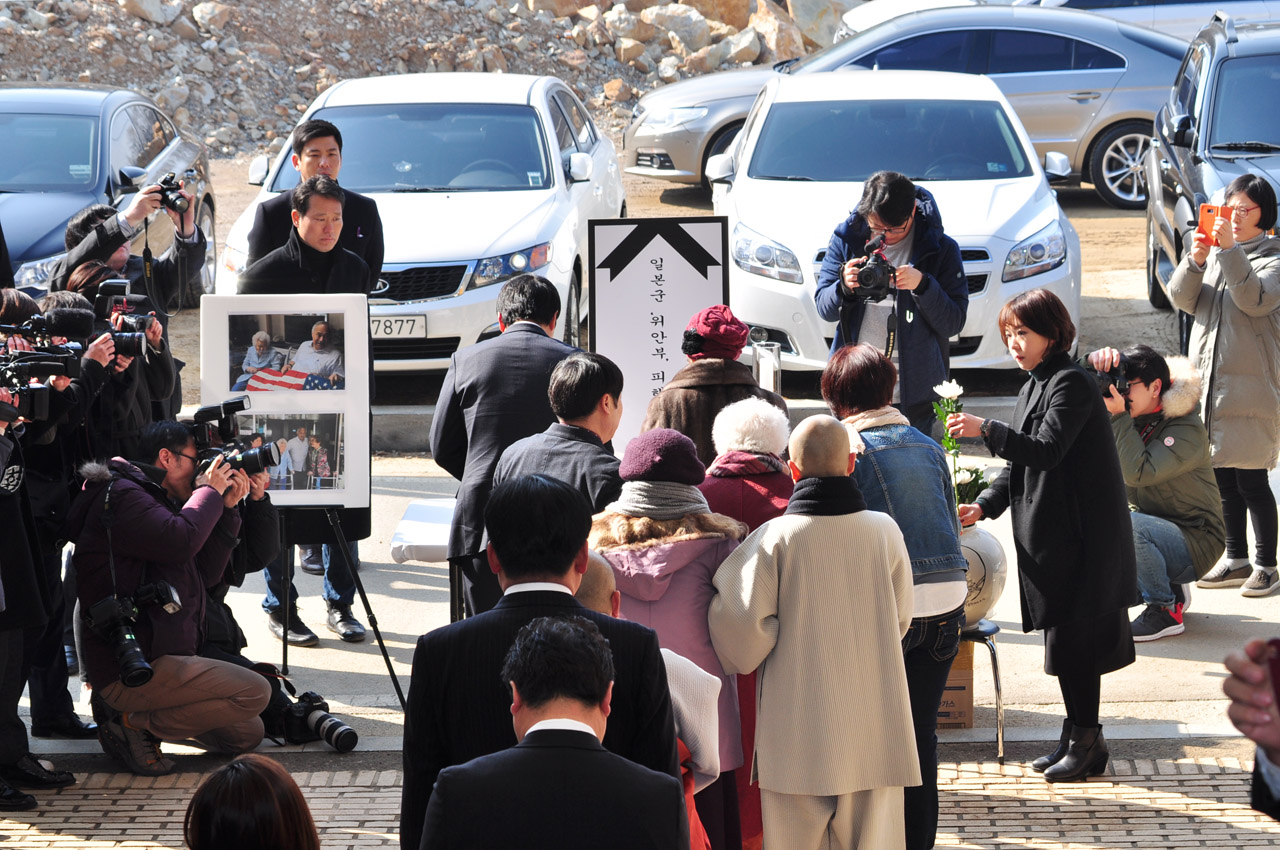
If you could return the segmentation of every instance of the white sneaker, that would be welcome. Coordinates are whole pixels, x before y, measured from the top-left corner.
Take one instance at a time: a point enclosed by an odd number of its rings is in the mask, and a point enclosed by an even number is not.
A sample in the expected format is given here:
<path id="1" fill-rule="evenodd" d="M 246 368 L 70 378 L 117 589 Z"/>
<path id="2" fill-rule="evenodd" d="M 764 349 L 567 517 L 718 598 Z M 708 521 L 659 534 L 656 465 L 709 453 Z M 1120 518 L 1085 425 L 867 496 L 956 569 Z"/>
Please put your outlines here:
<path id="1" fill-rule="evenodd" d="M 1280 580 L 1277 576 L 1277 569 L 1256 567 L 1241 588 L 1241 595 L 1248 597 L 1263 597 L 1275 592 L 1280 585 Z"/>

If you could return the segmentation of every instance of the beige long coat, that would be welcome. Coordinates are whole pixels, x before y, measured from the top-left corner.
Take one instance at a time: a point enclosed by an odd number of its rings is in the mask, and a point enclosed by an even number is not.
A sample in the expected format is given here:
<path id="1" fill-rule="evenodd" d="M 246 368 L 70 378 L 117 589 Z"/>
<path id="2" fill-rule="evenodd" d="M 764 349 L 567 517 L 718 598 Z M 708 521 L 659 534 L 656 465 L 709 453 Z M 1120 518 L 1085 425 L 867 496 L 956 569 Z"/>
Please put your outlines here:
<path id="1" fill-rule="evenodd" d="M 727 672 L 747 673 L 757 668 L 757 725 L 752 776 L 764 789 L 780 793 L 822 796 L 847 794 L 872 788 L 919 785 L 920 777 L 900 641 L 909 627 L 913 606 L 912 572 L 902 534 L 890 516 L 867 510 L 836 516 L 787 515 L 768 521 L 748 537 L 721 566 L 713 580 L 718 592 L 708 612 L 713 644 Z"/>

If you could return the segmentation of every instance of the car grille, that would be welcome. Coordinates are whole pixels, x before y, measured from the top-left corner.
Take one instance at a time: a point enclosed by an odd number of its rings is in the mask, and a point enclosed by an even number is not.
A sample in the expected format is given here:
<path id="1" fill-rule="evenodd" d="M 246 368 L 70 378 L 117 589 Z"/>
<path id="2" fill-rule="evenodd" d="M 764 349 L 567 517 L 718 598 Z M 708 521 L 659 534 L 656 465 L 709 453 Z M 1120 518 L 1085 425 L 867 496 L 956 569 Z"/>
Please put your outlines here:
<path id="1" fill-rule="evenodd" d="M 966 276 L 968 288 L 968 293 L 971 295 L 982 292 L 986 286 L 988 278 L 987 274 L 984 273 L 980 274 L 971 274 Z"/>
<path id="2" fill-rule="evenodd" d="M 636 165 L 639 167 L 645 167 L 668 170 L 674 170 L 674 164 L 670 156 L 664 153 L 637 153 Z"/>
<path id="3" fill-rule="evenodd" d="M 376 296 L 402 302 L 429 299 L 453 294 L 459 289 L 467 271 L 467 265 L 450 265 L 413 268 L 401 271 L 383 271 L 382 277 L 389 285 L 389 291 Z"/>
<path id="4" fill-rule="evenodd" d="M 990 261 L 990 254 L 984 249 L 961 249 L 961 257 L 963 262 L 985 262 Z"/>
<path id="5" fill-rule="evenodd" d="M 955 341 L 951 342 L 950 347 L 950 356 L 955 357 L 973 354 L 978 348 L 982 340 L 982 336 L 971 336 L 969 337 L 960 337 Z"/>
<path id="6" fill-rule="evenodd" d="M 374 340 L 372 344 L 375 360 L 394 360 L 439 359 L 450 357 L 457 351 L 461 341 L 459 337 L 410 339 Z"/>

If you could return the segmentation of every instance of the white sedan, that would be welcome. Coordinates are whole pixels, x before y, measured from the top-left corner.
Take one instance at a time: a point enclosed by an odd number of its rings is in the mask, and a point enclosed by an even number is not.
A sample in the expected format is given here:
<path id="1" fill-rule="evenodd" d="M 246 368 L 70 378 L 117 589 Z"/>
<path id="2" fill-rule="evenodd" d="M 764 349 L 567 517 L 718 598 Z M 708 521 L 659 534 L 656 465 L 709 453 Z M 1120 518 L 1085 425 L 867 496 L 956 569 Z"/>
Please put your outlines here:
<path id="1" fill-rule="evenodd" d="M 341 82 L 322 93 L 301 117 L 331 120 L 343 134 L 343 163 L 339 184 L 375 199 L 384 227 L 385 254 L 382 276 L 369 302 L 376 370 L 382 371 L 430 371 L 447 369 L 452 353 L 498 333 L 496 300 L 503 282 L 524 271 L 543 275 L 558 286 L 563 304 L 561 323 L 566 341 L 576 343 L 587 299 L 588 220 L 625 216 L 625 197 L 613 142 L 598 130 L 582 103 L 559 78 L 508 74 L 434 73 L 359 79 Z M 299 179 L 286 146 L 268 172 L 265 157 L 250 166 L 250 181 L 265 188 L 232 227 L 217 272 L 217 292 L 234 294 L 247 252 L 247 239 L 257 204 L 295 187 Z"/>
<path id="2" fill-rule="evenodd" d="M 815 306 L 816 277 L 834 228 L 848 217 L 861 197 L 863 180 L 879 170 L 899 171 L 934 194 L 945 231 L 960 246 L 970 296 L 966 325 L 951 341 L 952 368 L 1013 367 L 996 327 L 999 309 L 1016 294 L 1041 286 L 1056 293 L 1079 322 L 1081 263 L 1078 236 L 1059 205 L 1023 127 L 996 85 L 986 77 L 944 73 L 879 71 L 872 87 L 863 73 L 836 73 L 774 78 L 759 95 L 733 150 L 708 161 L 715 213 L 728 217 L 731 250 L 730 287 L 734 313 L 759 331 L 752 336 L 781 343 L 785 369 L 823 369 L 835 331 L 834 324 L 820 319 Z M 1061 154 L 1046 154 L 1054 179 L 1066 178 L 1070 166 Z"/>

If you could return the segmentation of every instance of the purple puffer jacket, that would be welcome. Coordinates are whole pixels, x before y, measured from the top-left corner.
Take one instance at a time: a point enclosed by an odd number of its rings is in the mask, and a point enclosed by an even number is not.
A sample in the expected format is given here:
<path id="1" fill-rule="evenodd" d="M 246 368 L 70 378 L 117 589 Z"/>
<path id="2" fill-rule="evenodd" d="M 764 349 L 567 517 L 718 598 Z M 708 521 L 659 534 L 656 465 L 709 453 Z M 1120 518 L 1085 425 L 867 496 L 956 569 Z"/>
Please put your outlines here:
<path id="1" fill-rule="evenodd" d="M 74 500 L 68 519 L 69 535 L 76 545 L 74 556 L 81 616 L 87 618 L 92 605 L 112 595 L 112 580 L 108 566 L 106 530 L 102 521 L 105 490 L 114 473 L 117 483 L 111 488 L 112 540 L 117 590 L 121 596 L 132 597 L 140 584 L 163 580 L 174 586 L 183 608 L 172 615 L 158 606 L 143 607 L 138 616 L 135 636 L 148 661 L 162 655 L 195 656 L 203 628 L 206 588 L 219 582 L 235 546 L 241 522 L 238 511 L 224 508 L 222 496 L 210 487 L 199 487 L 180 509 L 168 498 L 155 469 L 145 470 L 116 457 L 107 465 L 87 465 L 85 490 Z M 119 666 L 109 642 L 87 624 L 83 631 L 83 658 L 91 686 L 99 688 L 119 680 Z"/>
<path id="2" fill-rule="evenodd" d="M 722 772 L 743 766 L 743 757 L 737 695 L 737 677 L 724 672 L 710 639 L 707 611 L 716 592 L 712 580 L 720 565 L 745 535 L 745 526 L 730 518 L 716 514 L 691 514 L 681 519 L 664 522 L 603 512 L 595 517 L 590 543 L 611 564 L 621 596 L 621 618 L 653 628 L 661 646 L 687 658 L 722 681 L 718 700 L 720 761 Z"/>

